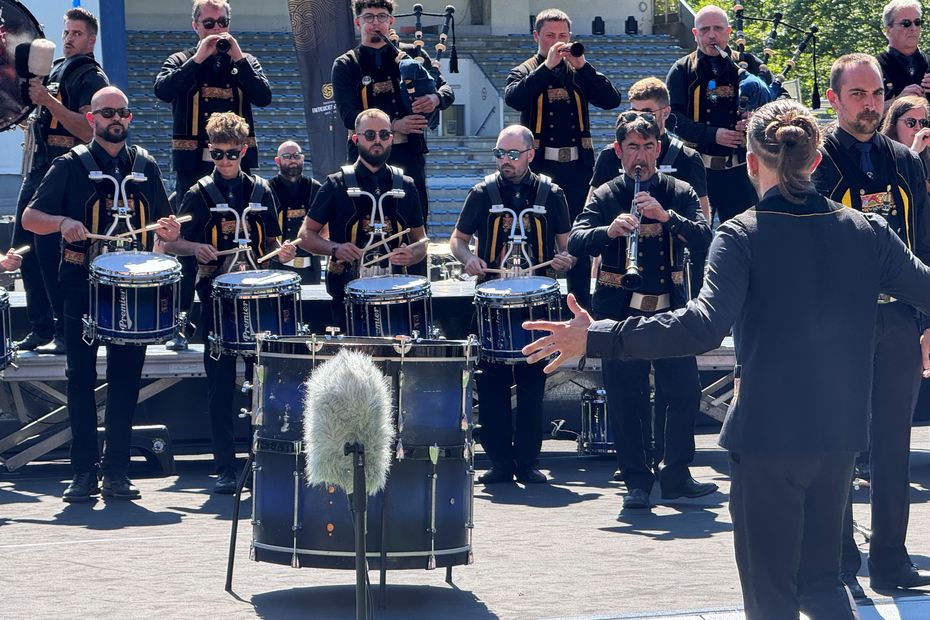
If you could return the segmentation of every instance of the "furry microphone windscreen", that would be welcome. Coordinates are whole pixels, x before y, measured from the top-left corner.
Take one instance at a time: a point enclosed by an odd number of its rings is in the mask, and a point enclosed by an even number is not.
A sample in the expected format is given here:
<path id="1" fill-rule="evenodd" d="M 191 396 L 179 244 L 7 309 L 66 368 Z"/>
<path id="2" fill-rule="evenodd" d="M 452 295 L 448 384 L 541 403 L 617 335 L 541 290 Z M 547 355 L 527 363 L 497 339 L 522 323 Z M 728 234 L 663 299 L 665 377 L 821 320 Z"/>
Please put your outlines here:
<path id="1" fill-rule="evenodd" d="M 306 454 L 306 476 L 308 484 L 330 484 L 343 488 L 348 493 L 353 492 L 353 457 L 344 453 L 345 444 L 358 442 L 364 446 L 366 490 L 370 494 L 375 494 L 384 487 L 390 466 L 392 449 L 395 432 L 391 412 L 392 404 L 388 380 L 368 355 L 355 351 L 343 349 L 333 358 L 316 367 L 305 384 L 304 415 L 304 450 Z"/>
<path id="2" fill-rule="evenodd" d="M 56 49 L 55 43 L 46 39 L 36 39 L 31 42 L 28 63 L 28 69 L 31 74 L 43 77 L 50 74 Z"/>

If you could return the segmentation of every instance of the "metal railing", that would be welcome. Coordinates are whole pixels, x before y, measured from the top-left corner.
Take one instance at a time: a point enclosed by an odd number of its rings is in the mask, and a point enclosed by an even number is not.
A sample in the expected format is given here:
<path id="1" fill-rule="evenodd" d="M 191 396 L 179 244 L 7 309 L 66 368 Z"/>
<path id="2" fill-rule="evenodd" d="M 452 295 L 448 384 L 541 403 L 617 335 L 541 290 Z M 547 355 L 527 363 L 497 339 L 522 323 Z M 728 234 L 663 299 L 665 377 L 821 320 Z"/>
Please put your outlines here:
<path id="1" fill-rule="evenodd" d="M 678 43 L 682 48 L 693 49 L 695 45 L 691 30 L 694 26 L 695 13 L 691 6 L 684 0 L 653 0 L 653 25 L 655 33 L 668 34 L 676 37 Z"/>

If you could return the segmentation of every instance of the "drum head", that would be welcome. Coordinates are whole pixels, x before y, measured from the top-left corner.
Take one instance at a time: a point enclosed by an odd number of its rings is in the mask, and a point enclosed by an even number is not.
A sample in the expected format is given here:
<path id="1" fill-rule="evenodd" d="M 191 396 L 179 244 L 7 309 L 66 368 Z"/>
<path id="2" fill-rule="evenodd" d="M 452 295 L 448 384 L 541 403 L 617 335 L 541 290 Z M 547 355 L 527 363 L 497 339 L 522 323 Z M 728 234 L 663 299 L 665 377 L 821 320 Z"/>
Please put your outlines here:
<path id="1" fill-rule="evenodd" d="M 553 291 L 559 291 L 558 282 L 550 278 L 539 276 L 532 276 L 528 277 L 521 277 L 507 278 L 488 281 L 476 287 L 476 293 L 481 296 L 490 297 L 532 296 Z"/>
<path id="2" fill-rule="evenodd" d="M 345 289 L 347 294 L 364 295 L 402 293 L 400 294 L 412 293 L 429 289 L 429 282 L 425 277 L 405 275 L 387 275 L 369 278 L 357 279 L 347 284 Z"/>
<path id="3" fill-rule="evenodd" d="M 33 40 L 45 37 L 37 20 L 21 3 L 10 0 L 0 0 L 0 51 L 0 131 L 11 129 L 26 118 L 34 106 L 23 98 L 22 86 L 26 81 L 17 75 L 16 68 L 17 47 L 21 46 L 20 55 L 27 54 L 29 46 Z"/>
<path id="4" fill-rule="evenodd" d="M 252 270 L 228 273 L 219 276 L 215 279 L 213 284 L 215 288 L 241 290 L 276 290 L 300 285 L 300 275 L 292 272 L 281 270 Z"/>
<path id="5" fill-rule="evenodd" d="M 149 252 L 110 252 L 98 256 L 91 265 L 91 270 L 95 275 L 121 279 L 129 279 L 156 278 L 180 272 L 181 266 L 178 260 L 172 256 L 164 254 Z"/>

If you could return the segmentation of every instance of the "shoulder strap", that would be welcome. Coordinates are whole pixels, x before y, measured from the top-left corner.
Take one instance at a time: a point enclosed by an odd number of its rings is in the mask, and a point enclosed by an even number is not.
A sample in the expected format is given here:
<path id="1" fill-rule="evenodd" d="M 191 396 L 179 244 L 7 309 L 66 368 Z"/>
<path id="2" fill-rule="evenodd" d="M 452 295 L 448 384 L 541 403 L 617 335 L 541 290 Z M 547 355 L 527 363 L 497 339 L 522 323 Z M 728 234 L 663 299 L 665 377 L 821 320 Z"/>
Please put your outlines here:
<path id="1" fill-rule="evenodd" d="M 403 189 L 403 178 L 404 170 L 396 166 L 389 165 L 388 167 L 392 174 L 392 189 Z"/>
<path id="2" fill-rule="evenodd" d="M 487 194 L 492 208 L 496 206 L 503 206 L 503 203 L 498 184 L 497 182 L 498 178 L 498 173 L 493 173 L 485 176 L 484 181 L 487 190 Z"/>
<path id="3" fill-rule="evenodd" d="M 538 179 L 539 183 L 534 203 L 534 207 L 542 207 L 544 211 L 552 185 L 552 178 L 544 174 L 539 174 Z"/>
<path id="4" fill-rule="evenodd" d="M 259 175 L 252 175 L 253 185 L 251 196 L 249 200 L 249 204 L 261 204 L 266 192 L 265 182 Z"/>
<path id="5" fill-rule="evenodd" d="M 661 162 L 661 166 L 673 167 L 674 162 L 684 145 L 680 139 L 673 135 L 669 135 L 670 140 L 668 149 L 664 155 Z"/>
<path id="6" fill-rule="evenodd" d="M 72 152 L 76 154 L 89 173 L 100 172 L 100 168 L 86 144 L 79 144 L 72 149 Z"/>
<path id="7" fill-rule="evenodd" d="M 68 78 L 80 70 L 79 76 L 91 68 L 99 67 L 99 64 L 91 57 L 87 55 L 79 55 L 67 60 L 67 64 L 63 68 L 62 74 L 59 77 L 59 83 L 63 83 Z"/>
<path id="8" fill-rule="evenodd" d="M 350 165 L 343 165 L 341 168 L 344 178 L 345 183 L 347 188 L 358 189 L 359 187 L 355 171 L 354 166 Z"/>
<path id="9" fill-rule="evenodd" d="M 135 152 L 132 168 L 132 173 L 143 174 L 149 157 L 148 151 L 143 147 L 135 144 L 132 148 L 136 151 Z"/>
<path id="10" fill-rule="evenodd" d="M 206 175 L 198 180 L 197 183 L 213 203 L 213 207 L 221 204 L 226 204 L 226 200 L 219 191 L 211 175 Z"/>

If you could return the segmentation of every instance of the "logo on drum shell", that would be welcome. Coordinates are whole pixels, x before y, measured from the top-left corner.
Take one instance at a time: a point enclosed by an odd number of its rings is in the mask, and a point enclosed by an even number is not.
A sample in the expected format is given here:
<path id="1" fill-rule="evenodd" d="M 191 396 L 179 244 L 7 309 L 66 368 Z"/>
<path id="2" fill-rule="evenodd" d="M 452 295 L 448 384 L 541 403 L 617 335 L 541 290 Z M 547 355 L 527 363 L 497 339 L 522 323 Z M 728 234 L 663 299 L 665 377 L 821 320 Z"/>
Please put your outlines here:
<path id="1" fill-rule="evenodd" d="M 242 304 L 243 327 L 242 336 L 243 341 L 247 341 L 254 340 L 255 334 L 252 326 L 250 305 L 247 301 Z"/>
<path id="2" fill-rule="evenodd" d="M 120 290 L 120 299 L 119 303 L 120 311 L 119 327 L 123 330 L 129 330 L 133 328 L 133 323 L 129 315 L 128 295 L 128 291 L 124 290 Z"/>

